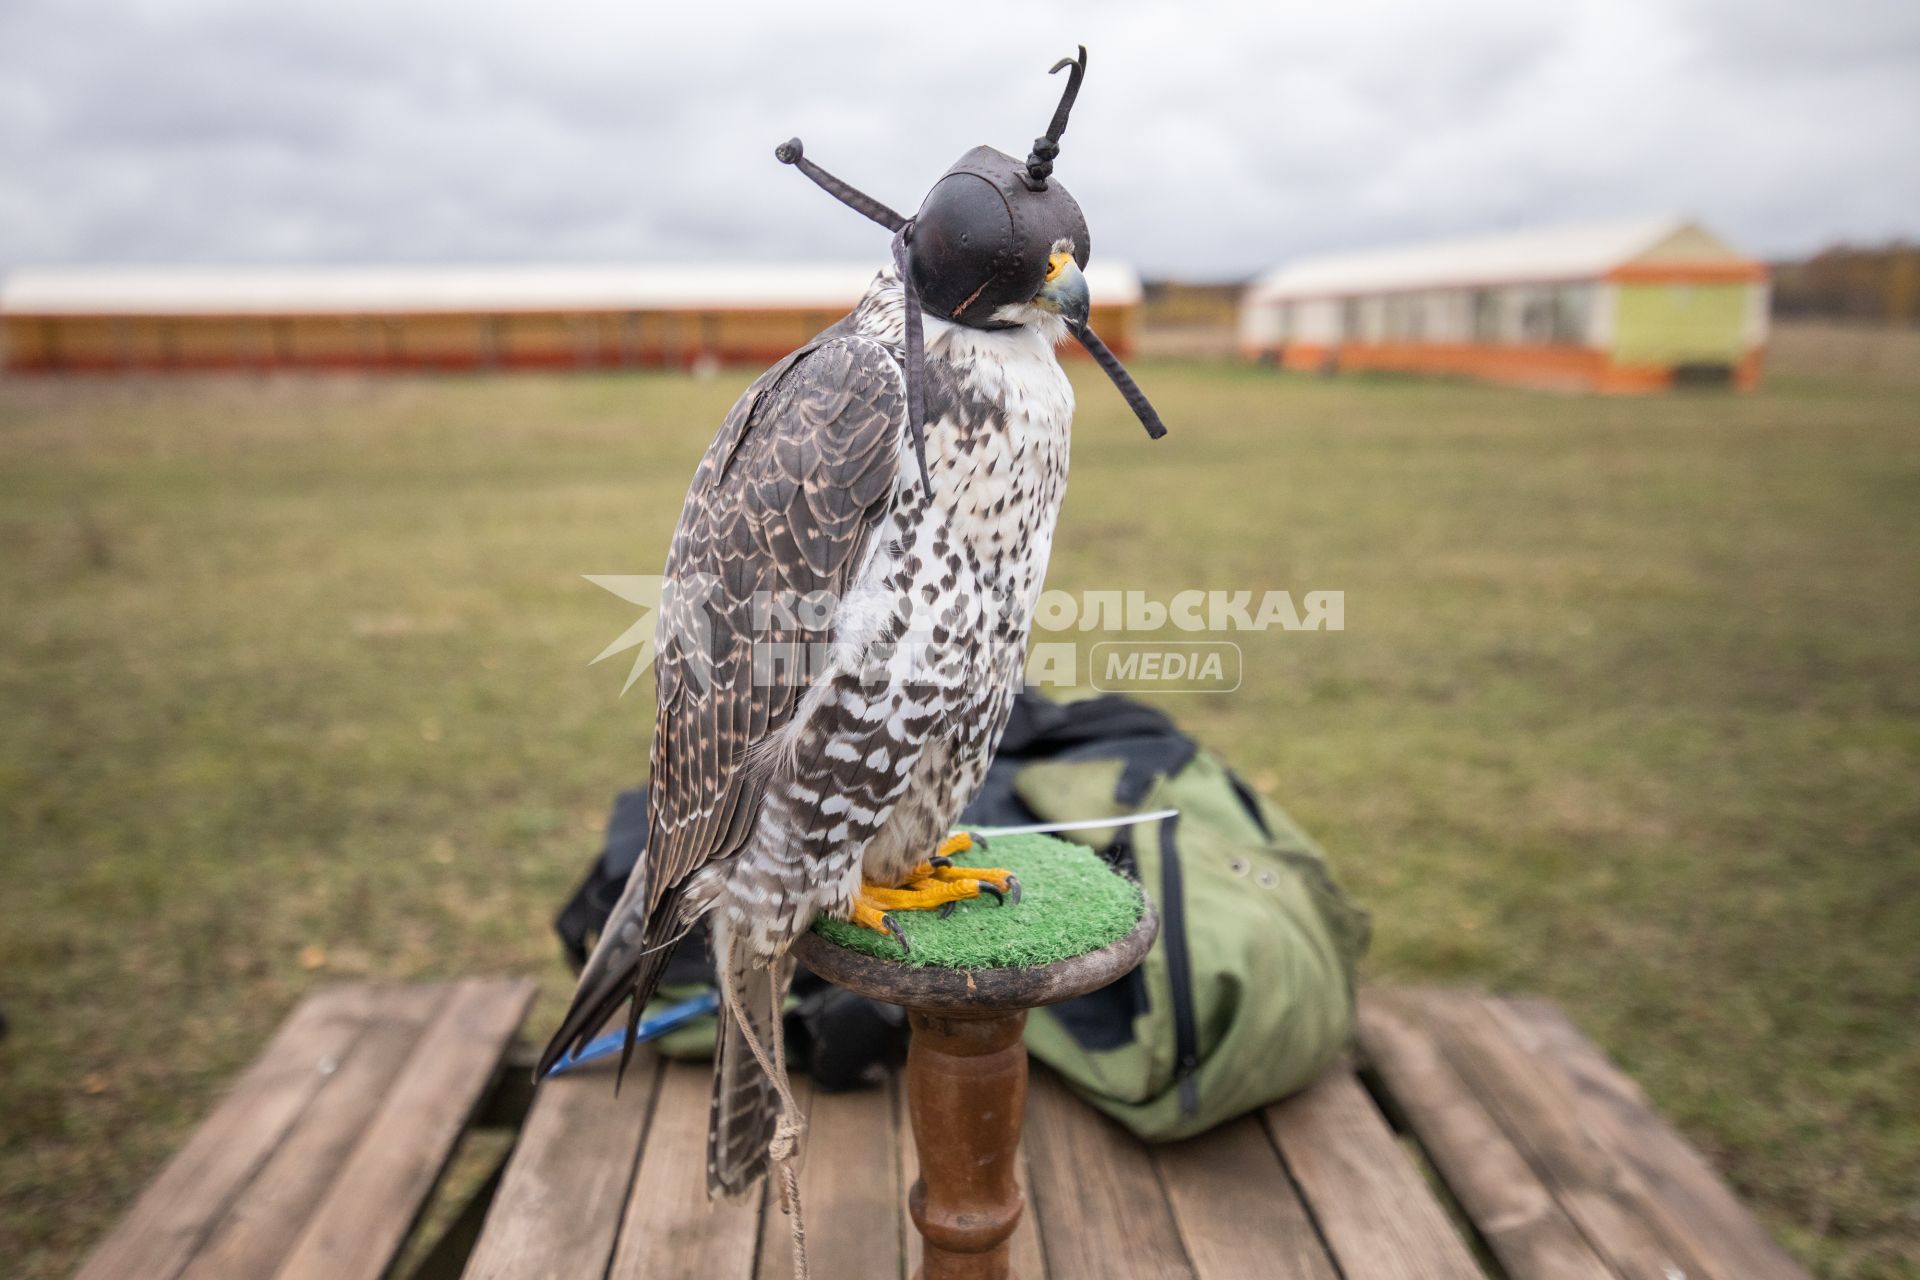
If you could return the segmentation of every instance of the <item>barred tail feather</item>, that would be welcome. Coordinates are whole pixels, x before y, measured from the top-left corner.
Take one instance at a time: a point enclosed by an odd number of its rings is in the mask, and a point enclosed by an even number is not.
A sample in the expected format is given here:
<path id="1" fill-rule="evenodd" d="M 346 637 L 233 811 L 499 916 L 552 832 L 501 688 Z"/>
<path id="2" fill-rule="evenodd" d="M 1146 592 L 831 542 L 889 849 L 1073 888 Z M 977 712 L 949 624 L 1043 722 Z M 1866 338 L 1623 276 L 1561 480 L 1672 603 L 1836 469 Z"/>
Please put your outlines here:
<path id="1" fill-rule="evenodd" d="M 708 1140 L 708 1191 L 711 1198 L 740 1196 L 753 1188 L 769 1167 L 769 1149 L 781 1114 L 781 1100 L 776 1085 L 761 1068 L 736 1021 L 723 1013 L 716 1058 Z M 792 962 L 782 958 L 770 968 L 754 968 L 740 945 L 732 943 L 715 949 L 723 956 L 741 1009 L 763 1049 L 771 1056 L 782 1033 L 781 1015 L 792 970 Z"/>

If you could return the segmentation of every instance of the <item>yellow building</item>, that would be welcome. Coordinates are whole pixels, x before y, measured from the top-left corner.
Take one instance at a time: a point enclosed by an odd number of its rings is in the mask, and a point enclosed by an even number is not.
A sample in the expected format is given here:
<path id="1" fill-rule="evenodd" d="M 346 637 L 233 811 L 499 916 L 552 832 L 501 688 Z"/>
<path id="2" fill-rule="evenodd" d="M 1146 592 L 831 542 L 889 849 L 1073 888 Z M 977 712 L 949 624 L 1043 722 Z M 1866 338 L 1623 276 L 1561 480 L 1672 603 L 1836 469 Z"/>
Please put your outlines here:
<path id="1" fill-rule="evenodd" d="M 1759 381 L 1767 335 L 1769 290 L 1767 268 L 1688 220 L 1665 218 L 1545 230 L 1305 259 L 1259 279 L 1245 293 L 1238 342 L 1243 355 L 1273 360 L 1285 368 L 1326 372 L 1380 370 L 1608 392 L 1644 391 L 1695 383 L 1751 388 Z"/>
<path id="2" fill-rule="evenodd" d="M 311 268 L 34 268 L 12 272 L 0 285 L 0 336 L 7 368 L 19 371 L 572 368 L 691 365 L 711 361 L 770 363 L 849 312 L 876 273 L 873 265 L 733 265 L 725 266 Z M 1139 277 L 1125 265 L 1097 262 L 1088 269 L 1095 327 L 1116 351 L 1125 354 L 1137 338 L 1142 292 Z"/>

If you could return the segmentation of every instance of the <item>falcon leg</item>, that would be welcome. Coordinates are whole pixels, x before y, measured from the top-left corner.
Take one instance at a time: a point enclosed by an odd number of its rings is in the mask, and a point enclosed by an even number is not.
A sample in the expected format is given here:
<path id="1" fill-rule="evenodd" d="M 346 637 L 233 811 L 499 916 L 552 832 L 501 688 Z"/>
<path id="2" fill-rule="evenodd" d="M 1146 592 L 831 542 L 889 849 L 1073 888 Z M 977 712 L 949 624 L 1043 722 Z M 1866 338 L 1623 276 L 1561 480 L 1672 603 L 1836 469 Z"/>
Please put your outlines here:
<path id="1" fill-rule="evenodd" d="M 1020 885 L 1014 874 L 1002 869 L 953 865 L 950 856 L 975 848 L 976 838 L 961 832 L 943 841 L 933 858 L 913 868 L 905 885 L 894 887 L 863 881 L 855 900 L 851 922 L 892 937 L 906 949 L 906 942 L 892 911 L 939 909 L 945 916 L 957 902 L 987 894 L 1002 902 L 1020 900 Z"/>

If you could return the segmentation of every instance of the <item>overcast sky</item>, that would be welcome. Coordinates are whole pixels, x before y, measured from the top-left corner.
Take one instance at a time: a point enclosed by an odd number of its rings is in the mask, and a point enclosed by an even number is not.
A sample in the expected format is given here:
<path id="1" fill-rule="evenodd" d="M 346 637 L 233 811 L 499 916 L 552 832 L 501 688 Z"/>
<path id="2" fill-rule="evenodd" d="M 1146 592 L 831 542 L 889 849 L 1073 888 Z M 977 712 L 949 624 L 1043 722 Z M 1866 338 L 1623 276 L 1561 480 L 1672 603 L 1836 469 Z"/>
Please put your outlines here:
<path id="1" fill-rule="evenodd" d="M 1022 156 L 1049 116 L 1062 79 L 1044 72 L 1078 41 L 1090 46 L 1090 71 L 1056 171 L 1087 209 L 1096 254 L 1129 259 L 1148 273 L 1220 278 L 1253 272 L 1302 252 L 1501 227 L 1648 213 L 1692 213 L 1755 253 L 1781 254 L 1920 231 L 1920 4 L 1912 0 L 1424 0 L 1228 7 L 1024 2 L 862 5 L 800 0 L 768 7 L 644 0 L 327 0 L 0 0 L 0 268 L 41 261 L 256 262 L 849 259 L 881 256 L 883 236 L 771 159 L 774 143 L 798 133 L 815 160 L 906 212 L 965 148 L 983 141 Z"/>

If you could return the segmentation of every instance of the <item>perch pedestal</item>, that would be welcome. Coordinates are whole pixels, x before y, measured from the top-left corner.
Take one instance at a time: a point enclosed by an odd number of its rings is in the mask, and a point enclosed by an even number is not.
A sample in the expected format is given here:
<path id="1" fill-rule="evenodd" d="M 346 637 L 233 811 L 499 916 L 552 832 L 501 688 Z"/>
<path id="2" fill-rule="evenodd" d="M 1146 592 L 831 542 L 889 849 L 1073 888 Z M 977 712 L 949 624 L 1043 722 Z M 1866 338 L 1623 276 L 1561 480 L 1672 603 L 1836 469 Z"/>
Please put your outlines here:
<path id="1" fill-rule="evenodd" d="M 1104 948 L 1039 967 L 964 970 L 911 965 L 849 951 L 811 932 L 798 941 L 793 953 L 818 975 L 860 995 L 905 1007 L 911 1029 L 907 1069 L 908 1107 L 921 1174 L 909 1193 L 909 1214 L 924 1241 L 922 1280 L 1004 1280 L 1011 1275 L 1008 1243 L 1025 1208 L 1015 1173 L 1027 1086 L 1027 1057 L 1022 1035 L 1028 1010 L 1092 992 L 1122 977 L 1142 961 L 1158 929 L 1150 903 L 1128 935 Z"/>

